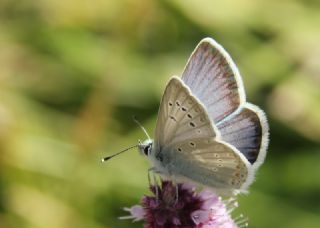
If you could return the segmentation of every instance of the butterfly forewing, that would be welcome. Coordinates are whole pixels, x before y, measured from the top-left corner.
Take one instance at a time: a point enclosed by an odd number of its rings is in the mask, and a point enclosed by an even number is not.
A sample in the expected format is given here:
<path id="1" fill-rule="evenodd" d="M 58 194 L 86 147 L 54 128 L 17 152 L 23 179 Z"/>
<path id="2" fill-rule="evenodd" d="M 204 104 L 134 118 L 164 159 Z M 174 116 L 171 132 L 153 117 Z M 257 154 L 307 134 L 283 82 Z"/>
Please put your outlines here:
<path id="1" fill-rule="evenodd" d="M 239 189 L 247 177 L 248 171 L 247 162 L 237 149 L 225 143 L 217 141 L 218 131 L 214 124 L 211 120 L 201 102 L 195 98 L 185 84 L 178 77 L 172 77 L 167 86 L 161 102 L 156 129 L 155 140 L 155 157 L 161 157 L 165 162 L 164 166 L 170 174 L 183 177 L 214 188 L 224 188 Z"/>
<path id="2" fill-rule="evenodd" d="M 165 90 L 161 103 L 158 118 L 156 129 L 156 134 L 155 138 L 158 143 L 164 146 L 170 146 L 172 143 L 193 137 L 195 138 L 208 137 L 216 137 L 216 131 L 214 126 L 199 101 L 193 96 L 192 96 L 190 91 L 178 77 L 172 77 Z"/>
<path id="3" fill-rule="evenodd" d="M 186 66 L 182 76 L 182 79 L 196 97 L 203 103 L 207 110 L 209 115 L 215 123 L 217 123 L 236 110 L 241 104 L 245 103 L 245 95 L 241 78 L 238 70 L 230 56 L 220 45 L 210 38 L 206 38 L 201 41 L 192 54 Z"/>

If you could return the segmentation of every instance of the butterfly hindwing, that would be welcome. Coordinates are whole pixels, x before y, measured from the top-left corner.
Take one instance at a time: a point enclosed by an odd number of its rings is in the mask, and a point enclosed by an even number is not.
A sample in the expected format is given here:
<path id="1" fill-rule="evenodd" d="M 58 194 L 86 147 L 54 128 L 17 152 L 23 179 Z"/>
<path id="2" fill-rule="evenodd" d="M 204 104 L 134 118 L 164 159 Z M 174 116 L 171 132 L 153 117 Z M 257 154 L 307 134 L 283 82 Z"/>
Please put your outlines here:
<path id="1" fill-rule="evenodd" d="M 170 164 L 171 165 L 170 170 L 178 176 L 186 177 L 196 182 L 212 188 L 221 189 L 240 189 L 245 182 L 248 176 L 248 170 L 247 166 L 242 156 L 235 152 L 235 148 L 222 142 L 219 142 L 212 138 L 202 138 L 200 139 L 191 139 L 176 143 L 172 147 L 169 153 L 174 158 Z"/>
<path id="2" fill-rule="evenodd" d="M 243 154 L 250 163 L 256 167 L 260 166 L 263 161 L 265 157 L 267 148 L 268 140 L 268 126 L 267 121 L 265 115 L 261 109 L 254 105 L 247 103 L 240 111 L 233 114 L 217 125 L 218 128 L 221 134 L 221 138 L 235 147 Z"/>
<path id="3" fill-rule="evenodd" d="M 240 106 L 245 103 L 245 92 L 240 74 L 236 66 L 231 58 L 221 45 L 220 45 L 210 38 L 204 38 L 198 45 L 190 57 L 182 75 L 182 79 L 196 97 L 203 103 L 207 110 L 209 115 L 215 123 L 217 123 L 232 113 Z"/>

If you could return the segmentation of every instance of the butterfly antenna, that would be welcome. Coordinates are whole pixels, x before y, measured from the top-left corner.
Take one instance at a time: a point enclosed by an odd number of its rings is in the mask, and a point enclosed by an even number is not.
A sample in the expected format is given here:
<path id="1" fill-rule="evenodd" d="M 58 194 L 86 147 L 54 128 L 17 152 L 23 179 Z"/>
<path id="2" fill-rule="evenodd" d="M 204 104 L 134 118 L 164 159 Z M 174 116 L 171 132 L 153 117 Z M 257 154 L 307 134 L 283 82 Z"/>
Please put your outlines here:
<path id="1" fill-rule="evenodd" d="M 136 147 L 138 147 L 138 145 L 133 145 L 135 146 L 132 146 L 121 151 L 110 156 L 105 157 L 100 160 L 103 162 L 108 161 L 110 159 L 118 155 L 127 151 Z"/>
<path id="2" fill-rule="evenodd" d="M 147 138 L 151 140 L 150 136 L 149 135 L 146 130 L 142 125 L 137 119 L 136 116 L 133 116 L 133 121 L 134 119 L 135 123 L 138 123 L 136 124 L 140 127 L 147 137 Z"/>

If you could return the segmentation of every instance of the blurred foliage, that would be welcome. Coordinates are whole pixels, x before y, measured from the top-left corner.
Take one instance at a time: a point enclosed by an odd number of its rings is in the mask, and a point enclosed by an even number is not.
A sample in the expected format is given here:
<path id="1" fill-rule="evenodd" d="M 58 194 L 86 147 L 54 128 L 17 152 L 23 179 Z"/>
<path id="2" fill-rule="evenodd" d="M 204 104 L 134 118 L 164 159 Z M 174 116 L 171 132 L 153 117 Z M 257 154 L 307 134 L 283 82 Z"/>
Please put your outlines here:
<path id="1" fill-rule="evenodd" d="M 118 1 L 104 0 L 38 0 L 0 0 L 0 227 L 44 227 L 48 228 L 81 227 L 141 227 L 140 223 L 133 224 L 129 221 L 119 221 L 117 217 L 125 214 L 120 208 L 137 203 L 142 194 L 147 193 L 147 161 L 134 150 L 106 164 L 101 165 L 100 158 L 134 144 L 145 137 L 131 119 L 136 114 L 151 133 L 154 129 L 159 102 L 166 83 L 171 75 L 179 75 L 194 46 L 204 37 L 209 36 L 214 38 L 230 52 L 242 73 L 249 101 L 258 104 L 266 111 L 271 126 L 271 144 L 266 162 L 260 169 L 249 195 L 240 196 L 240 211 L 249 217 L 250 227 L 280 227 L 285 228 L 320 227 L 320 44 L 320 2 L 316 0 L 286 0 L 282 1 L 242 0 L 213 1 L 209 0 L 122 0 Z"/>

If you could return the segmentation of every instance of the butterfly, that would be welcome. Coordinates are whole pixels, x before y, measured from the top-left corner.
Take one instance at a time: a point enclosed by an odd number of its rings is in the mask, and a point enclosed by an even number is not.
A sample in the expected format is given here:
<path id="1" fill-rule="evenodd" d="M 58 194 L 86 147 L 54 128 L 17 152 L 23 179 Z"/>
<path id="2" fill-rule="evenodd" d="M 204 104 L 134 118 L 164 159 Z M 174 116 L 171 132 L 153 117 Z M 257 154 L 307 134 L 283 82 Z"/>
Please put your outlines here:
<path id="1" fill-rule="evenodd" d="M 148 139 L 138 145 L 140 152 L 146 155 L 151 162 L 153 171 L 173 180 L 187 180 L 211 188 L 224 191 L 245 191 L 253 181 L 257 169 L 263 162 L 266 155 L 269 138 L 269 128 L 265 114 L 260 108 L 247 102 L 241 76 L 234 62 L 224 48 L 211 38 L 204 38 L 197 46 L 191 55 L 181 77 L 173 76 L 168 82 L 160 104 L 155 132 L 154 140 Z"/>

